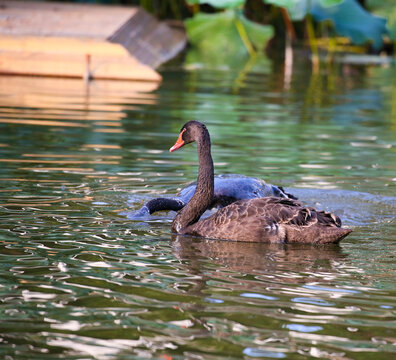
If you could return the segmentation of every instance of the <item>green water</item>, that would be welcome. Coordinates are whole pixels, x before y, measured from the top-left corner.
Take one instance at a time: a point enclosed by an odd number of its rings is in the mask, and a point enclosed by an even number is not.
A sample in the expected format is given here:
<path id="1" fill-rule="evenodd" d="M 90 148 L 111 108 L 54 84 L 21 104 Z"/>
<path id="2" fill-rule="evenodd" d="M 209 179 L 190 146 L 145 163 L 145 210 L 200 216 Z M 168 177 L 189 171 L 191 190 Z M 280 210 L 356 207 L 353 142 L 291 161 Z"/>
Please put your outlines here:
<path id="1" fill-rule="evenodd" d="M 87 87 L 79 80 L 0 77 L 0 320 L 0 356 L 5 359 L 238 359 L 242 358 L 331 359 L 389 359 L 396 354 L 396 231 L 395 156 L 396 134 L 396 69 L 387 67 L 360 67 L 336 65 L 312 76 L 309 63 L 296 62 L 290 74 L 274 61 L 248 72 L 186 69 L 175 65 L 162 69 L 162 84 L 93 82 Z M 338 246 L 318 247 L 236 243 L 172 237 L 169 230 L 174 213 L 160 213 L 145 221 L 129 221 L 123 213 L 136 211 L 148 199 L 174 193 L 197 176 L 196 147 L 192 145 L 170 155 L 169 151 L 183 124 L 192 119 L 203 121 L 211 132 L 216 173 L 238 173 L 261 178 L 286 188 L 306 204 L 335 212 L 354 232 Z"/>

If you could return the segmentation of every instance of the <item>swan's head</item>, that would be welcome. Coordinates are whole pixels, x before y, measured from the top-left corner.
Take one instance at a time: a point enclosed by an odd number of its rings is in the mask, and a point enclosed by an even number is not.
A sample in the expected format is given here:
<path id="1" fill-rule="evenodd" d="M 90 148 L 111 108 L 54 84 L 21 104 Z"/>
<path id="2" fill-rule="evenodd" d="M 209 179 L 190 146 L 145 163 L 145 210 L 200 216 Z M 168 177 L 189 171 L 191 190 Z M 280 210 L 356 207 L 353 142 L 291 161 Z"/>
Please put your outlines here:
<path id="1" fill-rule="evenodd" d="M 178 138 L 175 144 L 170 148 L 170 152 L 172 152 L 178 149 L 187 144 L 195 141 L 200 138 L 203 134 L 208 132 L 205 125 L 197 121 L 190 121 L 183 125 Z"/>

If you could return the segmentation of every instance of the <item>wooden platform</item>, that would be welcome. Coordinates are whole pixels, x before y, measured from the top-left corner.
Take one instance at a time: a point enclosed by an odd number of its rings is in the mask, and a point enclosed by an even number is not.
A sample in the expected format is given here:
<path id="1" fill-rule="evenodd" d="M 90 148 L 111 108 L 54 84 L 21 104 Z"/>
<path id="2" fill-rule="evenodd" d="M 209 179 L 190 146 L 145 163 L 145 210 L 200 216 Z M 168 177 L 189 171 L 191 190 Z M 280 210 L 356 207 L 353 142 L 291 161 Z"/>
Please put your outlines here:
<path id="1" fill-rule="evenodd" d="M 99 79 L 143 80 L 158 81 L 162 77 L 153 69 L 174 56 L 185 47 L 186 40 L 184 32 L 171 28 L 138 7 L 102 6 L 86 4 L 21 1 L 0 1 L 0 73 L 28 75 L 71 77 L 89 77 Z"/>

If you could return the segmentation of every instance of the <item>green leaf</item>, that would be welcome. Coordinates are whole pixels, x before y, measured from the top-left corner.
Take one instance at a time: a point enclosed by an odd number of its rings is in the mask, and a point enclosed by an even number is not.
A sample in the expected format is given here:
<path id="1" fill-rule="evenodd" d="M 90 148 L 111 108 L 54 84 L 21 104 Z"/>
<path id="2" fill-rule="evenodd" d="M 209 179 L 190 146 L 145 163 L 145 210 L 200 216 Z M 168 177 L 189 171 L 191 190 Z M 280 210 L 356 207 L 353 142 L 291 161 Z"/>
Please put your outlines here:
<path id="1" fill-rule="evenodd" d="M 272 26 L 268 25 L 264 25 L 251 21 L 245 17 L 242 13 L 238 13 L 238 18 L 242 23 L 244 27 L 248 37 L 250 41 L 257 50 L 264 50 L 269 40 L 273 37 L 274 33 Z"/>
<path id="2" fill-rule="evenodd" d="M 321 0 L 321 5 L 326 7 L 331 6 L 337 5 L 345 0 Z"/>
<path id="3" fill-rule="evenodd" d="M 382 45 L 382 36 L 387 33 L 386 24 L 386 20 L 382 18 L 377 17 L 363 9 L 359 3 L 355 0 L 263 0 L 264 2 L 279 6 L 285 7 L 293 20 L 301 20 L 305 17 L 307 13 L 310 13 L 316 21 L 324 21 L 328 20 L 332 22 L 337 33 L 343 36 L 349 37 L 355 44 L 363 44 L 369 41 L 372 42 L 374 49 L 379 49 Z M 394 2 L 394 0 L 389 0 L 389 2 Z"/>
<path id="4" fill-rule="evenodd" d="M 331 20 L 337 33 L 343 36 L 349 37 L 355 44 L 363 44 L 371 40 L 374 49 L 380 49 L 383 42 L 382 35 L 387 34 L 386 23 L 386 19 L 377 17 L 363 9 L 359 3 L 355 0 L 345 0 L 337 5 L 329 7 L 325 7 L 321 5 L 319 0 L 312 1 L 310 12 L 315 20 L 320 21 Z"/>
<path id="5" fill-rule="evenodd" d="M 259 73 L 270 73 L 272 69 L 271 62 L 264 53 L 253 57 L 253 58 L 246 54 L 239 53 L 234 56 L 230 56 L 229 54 L 215 53 L 210 53 L 208 54 L 203 52 L 198 48 L 191 48 L 187 53 L 185 59 L 185 67 L 192 69 L 197 69 L 201 68 L 227 71 L 232 70 L 235 74 L 252 72 Z"/>
<path id="6" fill-rule="evenodd" d="M 234 9 L 242 6 L 245 2 L 245 0 L 187 0 L 188 5 L 203 4 L 207 4 L 220 9 Z"/>
<path id="7" fill-rule="evenodd" d="M 227 50 L 228 46 L 228 38 L 232 44 L 238 34 L 234 24 L 234 11 L 227 11 L 214 14 L 198 13 L 192 18 L 185 20 L 185 24 L 187 33 L 190 43 L 194 46 L 200 47 L 204 49 L 216 51 L 218 49 L 223 49 Z"/>
<path id="8" fill-rule="evenodd" d="M 241 11 L 228 10 L 220 13 L 211 14 L 199 13 L 192 18 L 186 20 L 185 23 L 187 33 L 190 43 L 209 59 L 216 62 L 220 59 L 226 63 L 234 57 L 247 57 L 248 51 L 235 24 L 239 21 L 243 25 L 243 29 L 249 41 L 253 44 L 256 49 L 260 50 L 264 49 L 268 41 L 273 35 L 273 28 L 270 26 L 266 26 L 255 23 L 245 18 Z"/>
<path id="9" fill-rule="evenodd" d="M 396 41 L 396 5 L 395 0 L 366 0 L 366 5 L 368 9 L 374 13 L 384 17 L 387 19 L 387 27 L 389 31 L 391 37 L 393 41 Z"/>
<path id="10" fill-rule="evenodd" d="M 280 7 L 282 7 L 287 9 L 292 20 L 297 20 L 295 21 L 301 20 L 305 17 L 308 12 L 308 5 L 306 0 L 263 0 L 263 2 Z"/>

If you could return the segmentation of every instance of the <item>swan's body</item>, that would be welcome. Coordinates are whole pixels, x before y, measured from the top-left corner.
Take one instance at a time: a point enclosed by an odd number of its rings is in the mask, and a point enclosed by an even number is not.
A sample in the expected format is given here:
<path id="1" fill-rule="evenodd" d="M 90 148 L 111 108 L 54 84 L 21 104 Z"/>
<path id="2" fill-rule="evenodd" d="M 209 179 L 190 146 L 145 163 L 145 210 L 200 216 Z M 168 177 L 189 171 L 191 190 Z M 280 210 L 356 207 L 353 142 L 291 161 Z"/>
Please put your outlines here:
<path id="1" fill-rule="evenodd" d="M 337 243 L 351 232 L 351 230 L 341 228 L 341 220 L 333 214 L 304 207 L 298 202 L 290 199 L 270 197 L 238 201 L 221 209 L 213 215 L 203 220 L 197 221 L 213 201 L 214 193 L 214 171 L 209 133 L 204 124 L 192 120 L 184 125 L 176 143 L 169 151 L 174 151 L 186 144 L 196 141 L 198 146 L 199 164 L 199 171 L 196 190 L 190 201 L 176 216 L 172 224 L 172 231 L 181 234 L 238 241 L 301 243 Z"/>
<path id="2" fill-rule="evenodd" d="M 262 180 L 257 178 L 249 177 L 237 174 L 229 174 L 225 175 L 219 175 L 214 177 L 214 194 L 212 202 L 207 209 L 217 208 L 221 208 L 239 200 L 273 196 L 277 197 L 297 199 L 294 196 L 288 193 L 281 187 L 269 184 Z M 151 199 L 132 216 L 137 219 L 159 211 L 179 211 L 190 201 L 194 194 L 198 183 L 194 182 L 189 184 L 184 188 L 174 197 L 162 197 Z"/>
<path id="3" fill-rule="evenodd" d="M 271 197 L 238 201 L 220 210 L 212 216 L 181 229 L 180 233 L 217 239 L 224 239 L 238 241 L 263 241 L 273 243 L 303 243 L 310 242 L 319 243 L 338 242 L 349 233 L 350 229 L 340 229 L 341 223 L 339 218 L 330 213 L 309 208 L 302 207 L 300 203 L 294 200 Z"/>

